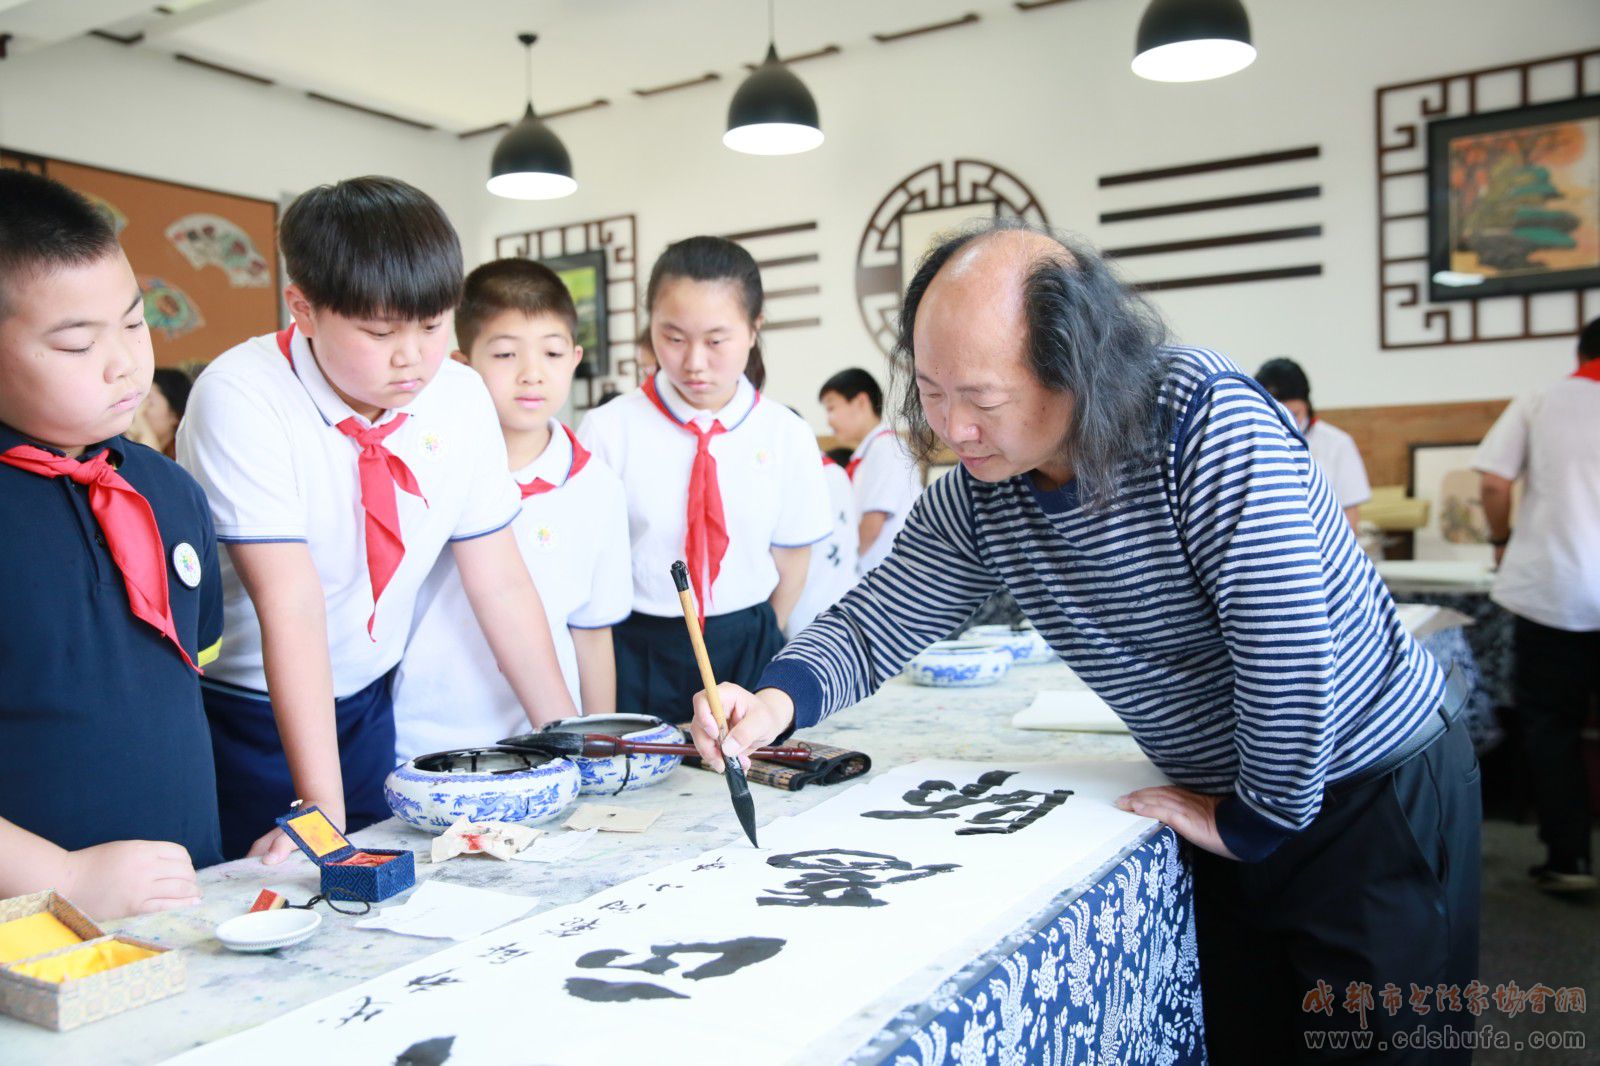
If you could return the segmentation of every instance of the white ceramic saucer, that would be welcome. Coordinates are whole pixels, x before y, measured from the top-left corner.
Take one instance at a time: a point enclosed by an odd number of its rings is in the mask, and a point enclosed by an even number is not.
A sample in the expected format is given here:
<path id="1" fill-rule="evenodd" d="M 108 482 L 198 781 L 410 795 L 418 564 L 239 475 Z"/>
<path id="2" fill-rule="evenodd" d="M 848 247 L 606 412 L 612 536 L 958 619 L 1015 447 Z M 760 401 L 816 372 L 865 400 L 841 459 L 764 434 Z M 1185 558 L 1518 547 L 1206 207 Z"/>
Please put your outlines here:
<path id="1" fill-rule="evenodd" d="M 247 953 L 271 951 L 301 943 L 310 937 L 321 924 L 321 915 L 311 910 L 296 908 L 281 908 L 275 910 L 250 913 L 233 918 L 218 925 L 214 933 L 224 946 L 234 951 Z"/>

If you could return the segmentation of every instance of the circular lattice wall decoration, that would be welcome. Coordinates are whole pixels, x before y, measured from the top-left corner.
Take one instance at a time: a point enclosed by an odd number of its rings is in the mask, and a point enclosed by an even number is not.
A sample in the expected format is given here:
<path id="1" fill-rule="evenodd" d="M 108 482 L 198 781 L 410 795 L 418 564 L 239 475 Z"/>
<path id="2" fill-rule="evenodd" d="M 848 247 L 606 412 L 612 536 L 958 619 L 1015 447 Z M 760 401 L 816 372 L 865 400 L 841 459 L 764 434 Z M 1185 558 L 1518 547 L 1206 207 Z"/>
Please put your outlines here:
<path id="1" fill-rule="evenodd" d="M 1035 195 L 1019 178 L 994 164 L 974 159 L 932 163 L 918 170 L 894 186 L 875 209 L 863 233 L 856 259 L 856 295 L 863 324 L 885 356 L 892 353 L 902 292 L 918 258 L 927 249 L 923 239 L 973 217 L 1005 214 L 1047 225 L 1048 220 Z M 917 246 L 906 249 L 907 230 L 918 236 Z"/>

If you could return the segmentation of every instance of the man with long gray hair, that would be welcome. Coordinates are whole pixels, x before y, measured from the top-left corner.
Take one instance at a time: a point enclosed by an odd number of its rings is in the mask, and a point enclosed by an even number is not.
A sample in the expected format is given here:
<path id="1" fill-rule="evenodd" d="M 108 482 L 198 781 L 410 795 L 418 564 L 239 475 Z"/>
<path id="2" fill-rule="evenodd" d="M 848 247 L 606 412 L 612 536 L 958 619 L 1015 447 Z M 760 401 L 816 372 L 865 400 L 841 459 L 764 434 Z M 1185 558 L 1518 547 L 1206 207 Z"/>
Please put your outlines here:
<path id="1" fill-rule="evenodd" d="M 886 561 L 775 658 L 753 693 L 724 684 L 721 697 L 736 724 L 723 750 L 736 755 L 864 699 L 1002 586 L 1057 652 L 1121 717 L 1144 752 L 1176 785 L 1136 791 L 1119 803 L 1169 825 L 1191 845 L 1207 1042 L 1214 1063 L 1318 1059 L 1313 1028 L 1356 1027 L 1355 1014 L 1308 1015 L 1301 998 L 1324 982 L 1342 997 L 1350 989 L 1465 987 L 1475 978 L 1479 868 L 1477 763 L 1438 665 L 1409 635 L 1287 414 L 1232 362 L 1206 349 L 1168 346 L 1158 316 L 1088 248 L 1016 221 L 997 221 L 944 240 L 923 260 L 904 298 L 896 369 L 911 378 L 901 414 L 922 448 L 942 440 L 962 465 L 925 491 Z M 1384 1061 L 1463 1061 L 1471 1052 L 1439 1052 L 1473 1024 L 1463 1011 L 1365 1012 Z M 695 743 L 714 767 L 722 764 L 704 694 L 696 697 Z"/>

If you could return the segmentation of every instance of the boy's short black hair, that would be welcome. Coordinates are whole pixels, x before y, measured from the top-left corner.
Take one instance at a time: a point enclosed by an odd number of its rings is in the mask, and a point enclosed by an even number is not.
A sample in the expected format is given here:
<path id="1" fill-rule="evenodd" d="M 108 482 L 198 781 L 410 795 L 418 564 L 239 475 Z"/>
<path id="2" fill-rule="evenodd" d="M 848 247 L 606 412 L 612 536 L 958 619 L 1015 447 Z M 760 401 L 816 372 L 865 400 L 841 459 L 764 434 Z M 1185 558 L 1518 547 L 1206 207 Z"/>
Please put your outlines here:
<path id="1" fill-rule="evenodd" d="M 576 307 L 569 290 L 554 271 L 541 263 L 521 258 L 504 258 L 480 265 L 467 276 L 455 323 L 458 348 L 468 354 L 489 320 L 502 311 L 515 310 L 529 316 L 548 314 L 561 318 L 572 338 L 576 336 L 578 323 Z"/>
<path id="2" fill-rule="evenodd" d="M 849 368 L 833 375 L 825 382 L 819 391 L 818 397 L 819 401 L 828 393 L 832 392 L 849 401 L 864 393 L 868 396 L 875 415 L 882 416 L 883 400 L 882 389 L 874 377 L 866 370 L 859 368 Z"/>
<path id="3" fill-rule="evenodd" d="M 42 175 L 16 169 L 0 168 L 0 320 L 9 316 L 17 288 L 41 273 L 67 266 L 81 266 L 98 260 L 118 250 L 117 235 L 107 219 L 81 194 Z"/>
<path id="4" fill-rule="evenodd" d="M 1586 362 L 1600 356 L 1600 316 L 1589 322 L 1580 333 L 1577 347 L 1577 351 L 1581 361 Z"/>
<path id="5" fill-rule="evenodd" d="M 1310 402 L 1310 386 L 1308 378 L 1300 366 L 1294 360 L 1284 357 L 1270 359 L 1260 367 L 1255 376 L 1257 381 L 1268 393 L 1281 402 L 1295 400 Z"/>
<path id="6" fill-rule="evenodd" d="M 390 318 L 417 321 L 440 316 L 460 303 L 463 261 L 458 235 L 436 201 L 409 184 L 388 177 L 366 176 L 317 187 L 298 196 L 283 215 L 279 228 L 279 241 L 289 276 L 315 308 L 350 318 Z"/>

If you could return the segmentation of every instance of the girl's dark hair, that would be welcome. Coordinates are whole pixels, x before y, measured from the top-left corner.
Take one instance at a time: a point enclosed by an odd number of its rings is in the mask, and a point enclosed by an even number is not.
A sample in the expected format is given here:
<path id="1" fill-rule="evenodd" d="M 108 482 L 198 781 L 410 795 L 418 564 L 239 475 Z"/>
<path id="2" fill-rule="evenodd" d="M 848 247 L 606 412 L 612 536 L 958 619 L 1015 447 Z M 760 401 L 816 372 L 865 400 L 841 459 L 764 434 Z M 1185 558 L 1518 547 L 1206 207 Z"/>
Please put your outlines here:
<path id="1" fill-rule="evenodd" d="M 185 412 L 188 399 L 193 383 L 189 375 L 182 370 L 170 367 L 155 368 L 153 379 L 153 387 L 159 389 L 175 416 L 181 419 Z"/>
<path id="2" fill-rule="evenodd" d="M 433 318 L 453 309 L 460 301 L 463 282 L 463 258 L 458 236 L 440 206 L 422 191 L 394 178 L 367 176 L 316 187 L 298 196 L 285 212 L 279 225 L 279 241 L 289 276 L 316 308 L 351 318 L 391 317 L 414 321 Z"/>
<path id="3" fill-rule="evenodd" d="M 759 268 L 750 253 L 736 242 L 720 237 L 696 236 L 669 245 L 654 264 L 647 286 L 646 307 L 652 315 L 661 286 L 666 282 L 680 278 L 704 282 L 729 282 L 738 289 L 748 321 L 753 328 L 763 311 L 764 295 Z M 758 391 L 764 386 L 765 366 L 758 337 L 750 352 L 745 375 Z"/>
<path id="4" fill-rule="evenodd" d="M 1038 381 L 1049 390 L 1071 394 L 1074 408 L 1061 453 L 1072 465 L 1082 506 L 1093 511 L 1114 503 L 1131 466 L 1149 463 L 1160 454 L 1165 427 L 1156 402 L 1167 364 L 1165 326 L 1155 308 L 1121 281 L 1105 260 L 1090 246 L 1045 227 L 1014 218 L 1002 218 L 968 227 L 944 239 L 924 257 L 907 289 L 898 322 L 897 345 L 892 359 L 902 420 L 910 429 L 911 447 L 923 461 L 932 458 L 939 444 L 927 421 L 915 380 L 913 334 L 918 310 L 932 280 L 955 254 L 976 240 L 1015 229 L 1041 234 L 1061 245 L 1059 254 L 1046 254 L 1031 266 L 1023 288 L 1029 365 Z"/>
<path id="5" fill-rule="evenodd" d="M 863 393 L 867 395 L 874 414 L 881 417 L 883 412 L 883 392 L 875 378 L 866 370 L 859 368 L 849 368 L 832 375 L 821 387 L 818 394 L 819 400 L 831 392 L 850 402 Z"/>

